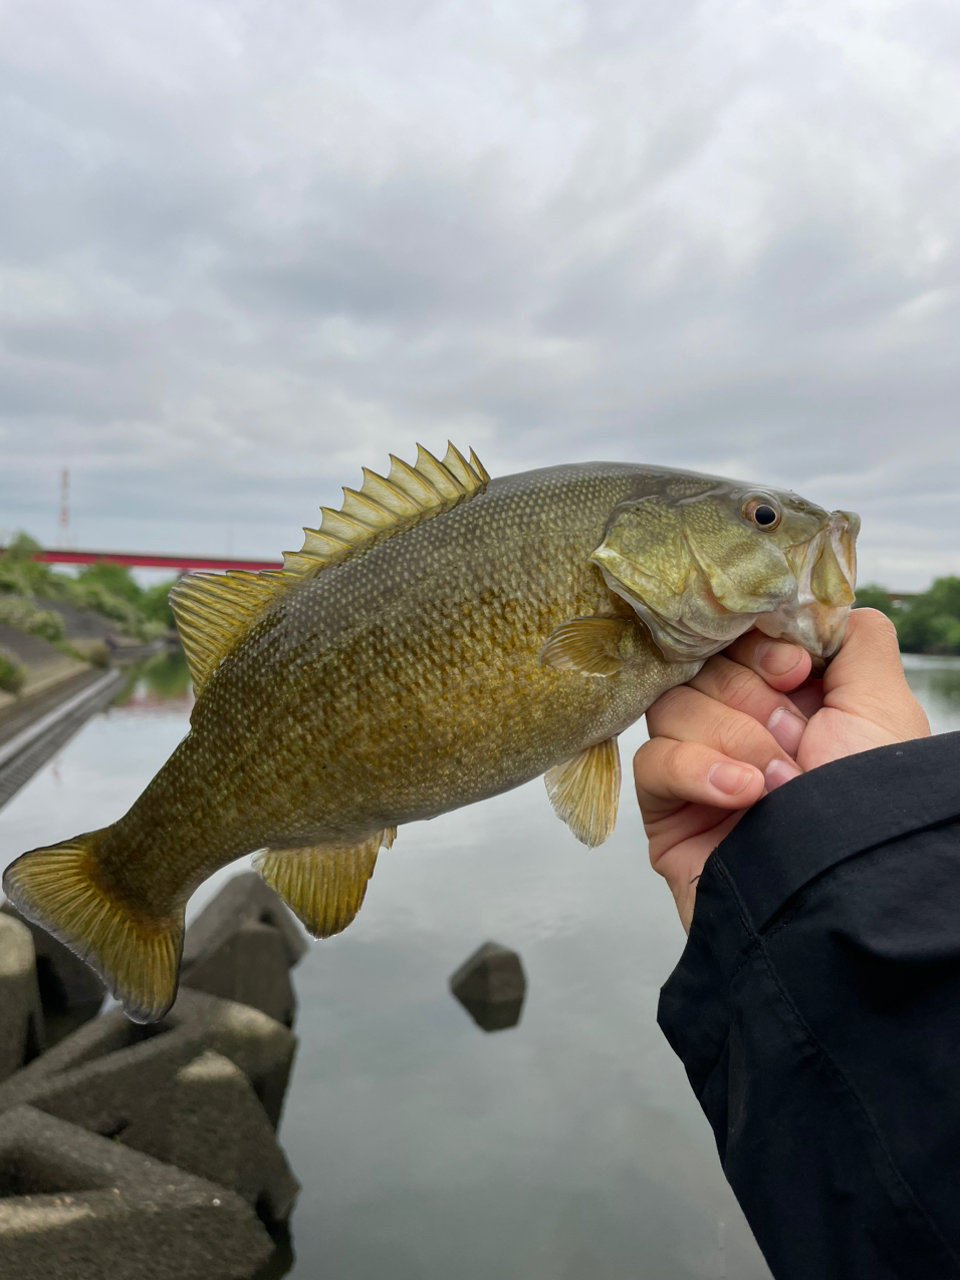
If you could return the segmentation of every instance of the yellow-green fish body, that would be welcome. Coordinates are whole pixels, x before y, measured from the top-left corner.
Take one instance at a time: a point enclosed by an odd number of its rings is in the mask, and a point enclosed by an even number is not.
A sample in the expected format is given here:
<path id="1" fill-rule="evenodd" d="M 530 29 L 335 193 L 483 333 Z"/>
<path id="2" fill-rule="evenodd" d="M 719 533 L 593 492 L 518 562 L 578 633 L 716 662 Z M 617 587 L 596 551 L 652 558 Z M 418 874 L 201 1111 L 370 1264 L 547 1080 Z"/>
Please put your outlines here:
<path id="1" fill-rule="evenodd" d="M 391 842 L 397 827 L 484 799 L 544 773 L 553 805 L 582 841 L 598 844 L 613 829 L 620 775 L 616 739 L 663 691 L 692 677 L 706 658 L 756 622 L 823 655 L 837 644 L 852 596 L 854 518 L 826 512 L 789 494 L 690 473 L 622 464 L 588 463 L 549 468 L 490 481 L 480 464 L 451 451 L 441 464 L 421 449 L 415 469 L 395 461 L 388 481 L 373 475 L 322 523 L 280 574 L 188 577 L 174 595 L 178 623 L 198 691 L 190 732 L 129 812 L 111 827 L 23 857 L 8 870 L 3 886 L 18 908 L 66 941 L 101 972 L 133 1018 L 158 1018 L 174 997 L 185 901 L 212 872 L 243 854 L 262 849 L 255 865 L 317 935 L 336 933 L 356 914 L 381 844 Z"/>

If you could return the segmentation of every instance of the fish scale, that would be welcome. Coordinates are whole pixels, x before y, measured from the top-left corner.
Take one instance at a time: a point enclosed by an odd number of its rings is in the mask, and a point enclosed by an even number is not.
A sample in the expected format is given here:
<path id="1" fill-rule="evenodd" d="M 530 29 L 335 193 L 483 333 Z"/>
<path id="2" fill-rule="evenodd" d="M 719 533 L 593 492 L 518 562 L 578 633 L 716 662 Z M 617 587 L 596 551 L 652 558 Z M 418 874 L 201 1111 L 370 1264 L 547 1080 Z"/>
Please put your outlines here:
<path id="1" fill-rule="evenodd" d="M 708 657 L 755 623 L 824 655 L 837 644 L 852 596 L 855 517 L 826 511 L 787 493 L 709 476 L 621 463 L 569 464 L 491 480 L 471 452 L 469 463 L 452 446 L 441 463 L 421 449 L 415 467 L 395 460 L 386 480 L 366 471 L 362 490 L 346 490 L 342 511 L 329 511 L 277 574 L 188 577 L 171 596 L 197 692 L 189 733 L 128 813 L 108 828 L 23 856 L 8 869 L 3 886 L 19 909 L 64 940 L 99 971 L 134 1019 L 156 1019 L 173 999 L 186 900 L 211 873 L 239 856 L 261 849 L 254 864 L 314 933 L 326 936 L 347 926 L 361 904 L 381 843 L 391 843 L 397 828 L 487 798 L 545 773 L 550 802 L 580 840 L 598 845 L 614 827 L 620 777 L 616 738 L 663 691 L 692 677 Z"/>

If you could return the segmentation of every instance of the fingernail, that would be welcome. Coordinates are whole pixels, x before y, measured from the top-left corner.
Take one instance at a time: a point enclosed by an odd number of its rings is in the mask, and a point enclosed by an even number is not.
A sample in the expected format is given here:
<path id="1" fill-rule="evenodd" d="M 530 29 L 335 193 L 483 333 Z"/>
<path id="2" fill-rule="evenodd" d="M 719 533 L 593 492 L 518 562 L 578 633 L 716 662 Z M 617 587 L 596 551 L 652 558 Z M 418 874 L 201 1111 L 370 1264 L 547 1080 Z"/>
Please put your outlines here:
<path id="1" fill-rule="evenodd" d="M 805 729 L 806 722 L 800 715 L 785 707 L 780 707 L 773 712 L 767 722 L 767 729 L 784 751 L 791 756 L 795 756 Z"/>
<path id="2" fill-rule="evenodd" d="M 767 792 L 772 791 L 800 775 L 803 771 L 793 763 L 780 760 L 772 760 L 764 772 L 764 776 Z"/>
<path id="3" fill-rule="evenodd" d="M 731 796 L 736 795 L 743 791 L 753 776 L 752 770 L 736 764 L 727 762 L 718 762 L 713 765 L 708 772 L 708 782 L 718 790 L 723 793 Z"/>
<path id="4" fill-rule="evenodd" d="M 759 644 L 756 651 L 756 657 L 759 665 L 770 674 L 777 676 L 785 675 L 792 670 L 800 663 L 803 651 L 794 645 L 768 640 Z"/>

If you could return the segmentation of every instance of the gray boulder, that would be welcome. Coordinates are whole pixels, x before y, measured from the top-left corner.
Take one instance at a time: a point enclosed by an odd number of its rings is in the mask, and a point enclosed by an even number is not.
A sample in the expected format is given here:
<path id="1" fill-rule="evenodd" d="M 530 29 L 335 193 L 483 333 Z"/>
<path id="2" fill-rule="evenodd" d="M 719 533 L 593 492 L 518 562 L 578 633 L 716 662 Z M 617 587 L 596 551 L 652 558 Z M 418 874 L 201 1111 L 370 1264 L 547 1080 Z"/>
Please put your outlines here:
<path id="1" fill-rule="evenodd" d="M 491 941 L 478 948 L 449 978 L 450 990 L 483 1030 L 490 1031 L 501 1030 L 518 1025 L 526 990 L 526 979 L 518 953 Z"/>
<path id="2" fill-rule="evenodd" d="M 9 901 L 4 900 L 0 906 L 0 913 L 22 922 L 31 931 L 36 958 L 37 981 L 46 1024 L 48 1046 L 96 1014 L 102 1005 L 105 992 L 104 985 L 94 972 L 68 948 L 40 927 L 22 917 Z"/>
<path id="3" fill-rule="evenodd" d="M 255 1007 L 286 1026 L 292 1026 L 297 1005 L 288 970 L 302 958 L 309 946 L 296 920 L 275 893 L 253 871 L 233 877 L 192 922 L 185 937 L 181 977 L 181 984 Z"/>
<path id="4" fill-rule="evenodd" d="M 124 1144 L 238 1192 L 271 1225 L 287 1219 L 299 1190 L 269 1121 L 246 1075 L 229 1058 L 209 1049 L 177 1071 L 164 1089 L 139 1111 L 119 1136 Z"/>
<path id="5" fill-rule="evenodd" d="M 252 921 L 242 921 L 233 923 L 218 944 L 199 954 L 181 976 L 181 985 L 254 1007 L 288 1027 L 293 1026 L 296 1010 L 296 998 L 289 974 L 286 942 L 280 931 L 271 925 Z"/>
<path id="6" fill-rule="evenodd" d="M 38 1055 L 44 1046 L 44 1026 L 36 975 L 34 947 L 30 931 L 24 924 L 9 916 L 0 915 L 0 1081 L 4 1080 Z"/>
<path id="7" fill-rule="evenodd" d="M 246 1074 L 272 1126 L 277 1125 L 297 1039 L 288 1028 L 253 1008 L 184 988 L 170 1012 L 158 1024 L 142 1025 L 130 1022 L 118 1007 L 87 1023 L 0 1085 L 0 1113 L 20 1104 L 32 1104 L 60 1118 L 109 1137 L 120 1137 L 164 1089 L 175 1073 L 208 1049 L 225 1056 Z"/>
<path id="8" fill-rule="evenodd" d="M 251 1276 L 274 1252 L 273 1242 L 247 1202 L 235 1193 L 27 1106 L 6 1112 L 0 1131 L 0 1275 L 26 1280 L 104 1280 L 234 1280 Z"/>

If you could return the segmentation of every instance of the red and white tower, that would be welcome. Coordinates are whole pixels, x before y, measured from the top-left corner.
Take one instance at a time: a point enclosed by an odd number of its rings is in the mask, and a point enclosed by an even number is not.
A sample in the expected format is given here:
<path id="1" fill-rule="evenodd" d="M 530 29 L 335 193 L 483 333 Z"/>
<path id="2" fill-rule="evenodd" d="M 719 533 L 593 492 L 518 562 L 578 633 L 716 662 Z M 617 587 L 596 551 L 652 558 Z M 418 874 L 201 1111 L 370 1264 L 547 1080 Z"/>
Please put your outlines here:
<path id="1" fill-rule="evenodd" d="M 58 529 L 58 546 L 62 549 L 66 549 L 69 545 L 69 469 L 64 467 L 61 472 L 60 501 Z"/>

